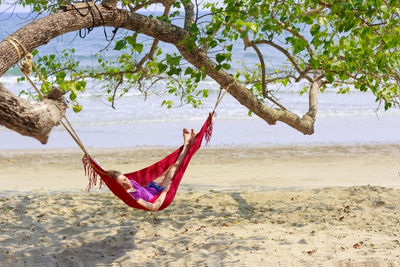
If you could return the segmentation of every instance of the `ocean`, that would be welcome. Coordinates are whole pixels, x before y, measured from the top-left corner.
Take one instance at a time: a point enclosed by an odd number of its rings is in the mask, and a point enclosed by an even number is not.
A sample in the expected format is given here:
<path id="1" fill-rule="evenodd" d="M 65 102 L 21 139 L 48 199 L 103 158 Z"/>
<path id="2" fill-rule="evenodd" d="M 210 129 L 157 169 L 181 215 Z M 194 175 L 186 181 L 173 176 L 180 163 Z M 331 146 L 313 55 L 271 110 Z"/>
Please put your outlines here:
<path id="1" fill-rule="evenodd" d="M 400 143 L 399 128 L 400 111 L 396 108 L 385 112 L 375 101 L 373 94 L 351 90 L 347 95 L 338 94 L 334 88 L 328 88 L 319 97 L 319 108 L 314 134 L 308 137 L 282 123 L 271 126 L 256 116 L 248 117 L 248 110 L 227 93 L 217 110 L 214 122 L 214 131 L 210 146 L 255 146 L 328 145 L 352 145 Z M 157 84 L 154 88 L 155 93 L 145 98 L 134 88 L 116 102 L 116 109 L 112 109 L 98 85 L 90 81 L 86 92 L 78 98 L 84 109 L 78 114 L 69 109 L 67 115 L 85 145 L 89 148 L 142 147 L 175 147 L 182 143 L 182 127 L 198 129 L 214 106 L 220 87 L 212 80 L 208 78 L 199 84 L 199 88 L 209 89 L 210 95 L 198 110 L 187 105 L 174 107 L 170 109 L 160 106 L 164 99 L 172 100 L 179 105 L 179 99 L 163 93 L 163 84 Z M 97 28 L 82 40 L 76 32 L 64 35 L 39 48 L 40 56 L 51 53 L 60 54 L 66 47 L 76 47 L 76 57 L 83 66 L 96 66 L 97 62 L 92 56 L 102 50 L 108 43 L 101 28 Z M 77 146 L 62 127 L 55 127 L 47 144 L 43 145 L 31 138 L 25 137 L 0 126 L 0 149 L 33 149 L 72 148 Z M 308 94 L 299 95 L 302 83 L 271 87 L 279 92 L 277 95 L 281 103 L 301 116 L 306 112 L 308 105 Z M 15 14 L 9 17 L 5 12 L 0 17 L 0 39 L 3 39 L 28 22 L 28 14 Z M 244 62 L 251 66 L 257 63 L 257 57 L 253 50 L 244 50 L 242 43 L 235 43 L 234 52 L 233 69 L 242 67 Z M 0 82 L 17 95 L 21 89 L 33 91 L 29 84 L 17 83 L 18 70 L 12 69 L 0 78 Z M 266 56 L 268 68 L 285 64 L 285 59 L 280 54 L 268 47 L 263 47 L 262 51 Z M 164 51 L 175 52 L 173 45 L 161 44 Z M 118 53 L 111 48 L 105 52 L 108 57 L 113 57 Z M 144 44 L 151 44 L 149 37 L 141 37 Z M 106 29 L 110 36 L 112 29 Z M 120 35 L 128 34 L 121 30 Z"/>

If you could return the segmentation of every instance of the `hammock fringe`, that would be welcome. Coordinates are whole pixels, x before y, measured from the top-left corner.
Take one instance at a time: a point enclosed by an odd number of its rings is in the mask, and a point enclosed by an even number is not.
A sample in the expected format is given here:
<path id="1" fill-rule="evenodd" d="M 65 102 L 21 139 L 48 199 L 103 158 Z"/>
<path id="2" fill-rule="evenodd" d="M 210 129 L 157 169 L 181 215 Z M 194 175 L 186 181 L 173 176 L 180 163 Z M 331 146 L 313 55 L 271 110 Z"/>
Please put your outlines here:
<path id="1" fill-rule="evenodd" d="M 99 189 L 101 189 L 104 184 L 104 183 L 100 178 L 99 174 L 96 172 L 95 168 L 91 165 L 90 160 L 90 156 L 87 154 L 85 154 L 82 159 L 83 166 L 85 171 L 85 176 L 88 176 L 88 185 L 86 189 L 89 192 L 91 188 L 97 186 L 97 182 L 99 181 Z"/>
<path id="2" fill-rule="evenodd" d="M 213 122 L 212 118 L 214 114 L 214 112 L 211 112 L 209 115 L 207 123 L 207 126 L 205 132 L 205 139 L 207 145 L 210 141 L 212 136 L 213 126 Z"/>

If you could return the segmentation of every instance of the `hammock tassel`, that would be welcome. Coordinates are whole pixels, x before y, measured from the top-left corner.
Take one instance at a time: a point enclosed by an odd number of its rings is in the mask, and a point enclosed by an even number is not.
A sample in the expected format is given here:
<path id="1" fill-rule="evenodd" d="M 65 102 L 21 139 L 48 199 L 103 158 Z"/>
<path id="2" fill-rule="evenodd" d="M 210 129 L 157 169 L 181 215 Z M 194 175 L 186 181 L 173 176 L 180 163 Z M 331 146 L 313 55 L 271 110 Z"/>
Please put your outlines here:
<path id="1" fill-rule="evenodd" d="M 212 118 L 214 114 L 214 112 L 211 112 L 209 115 L 207 123 L 207 126 L 205 132 L 205 137 L 206 143 L 207 145 L 210 141 L 212 136 L 213 127 L 213 123 Z"/>
<path id="2" fill-rule="evenodd" d="M 100 187 L 100 190 L 104 183 L 100 178 L 99 180 L 99 175 L 93 165 L 91 164 L 90 157 L 88 154 L 85 154 L 82 159 L 83 166 L 85 171 L 85 176 L 87 176 L 89 181 L 88 183 L 87 190 L 89 192 L 91 188 L 95 187 L 97 185 L 98 179 L 99 181 L 99 189 Z M 100 171 L 102 170 L 97 170 Z"/>

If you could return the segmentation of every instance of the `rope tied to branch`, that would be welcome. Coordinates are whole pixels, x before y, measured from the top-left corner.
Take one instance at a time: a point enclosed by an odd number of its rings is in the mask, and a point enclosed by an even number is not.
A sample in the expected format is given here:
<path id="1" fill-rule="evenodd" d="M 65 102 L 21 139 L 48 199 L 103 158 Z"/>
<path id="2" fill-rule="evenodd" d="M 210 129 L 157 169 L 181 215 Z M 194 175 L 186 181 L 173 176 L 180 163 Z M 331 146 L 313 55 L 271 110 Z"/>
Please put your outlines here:
<path id="1" fill-rule="evenodd" d="M 29 76 L 30 75 L 32 71 L 32 67 L 34 68 L 40 79 L 43 83 L 47 83 L 46 82 L 39 71 L 37 67 L 33 61 L 33 55 L 30 53 L 28 51 L 22 43 L 17 39 L 13 37 L 9 37 L 5 39 L 5 40 L 9 42 L 15 49 L 18 55 L 18 60 L 19 62 L 23 56 L 25 58 L 24 59 L 19 65 L 17 61 L 17 66 L 19 67 L 26 78 L 30 83 L 36 91 L 40 97 L 44 97 L 42 93 L 31 79 Z M 19 47 L 21 47 L 23 51 L 23 53 L 22 54 Z"/>
<path id="2" fill-rule="evenodd" d="M 23 73 L 28 75 L 31 73 L 32 69 L 33 59 L 33 55 L 27 51 L 27 49 L 23 46 L 21 42 L 15 38 L 11 37 L 9 37 L 5 40 L 12 44 L 16 51 L 18 55 L 18 60 L 19 62 L 21 58 L 24 57 L 24 60 L 20 63 L 21 65 L 19 66 L 21 70 Z M 21 52 L 19 49 L 18 44 L 23 50 L 23 54 L 21 56 Z"/>
<path id="3" fill-rule="evenodd" d="M 18 55 L 18 57 L 17 61 L 19 61 L 20 60 L 22 56 L 21 57 L 21 53 L 18 47 L 18 45 L 12 40 L 16 40 L 12 37 L 9 37 L 5 39 L 7 41 L 14 47 Z"/>
<path id="4" fill-rule="evenodd" d="M 27 74 L 27 75 L 31 74 L 32 68 L 33 59 L 33 55 L 27 51 L 27 49 L 23 46 L 21 42 L 15 38 L 11 37 L 9 37 L 5 40 L 12 44 L 16 51 L 17 51 L 18 57 L 18 62 L 23 56 L 25 60 L 21 61 L 21 65 L 20 67 L 23 73 Z M 23 49 L 23 53 L 21 56 L 21 52 L 18 46 L 19 46 Z"/>
<path id="5" fill-rule="evenodd" d="M 231 87 L 235 82 L 235 80 L 234 78 L 232 82 L 230 82 L 227 86 L 226 85 L 224 89 L 227 91 L 229 91 Z"/>

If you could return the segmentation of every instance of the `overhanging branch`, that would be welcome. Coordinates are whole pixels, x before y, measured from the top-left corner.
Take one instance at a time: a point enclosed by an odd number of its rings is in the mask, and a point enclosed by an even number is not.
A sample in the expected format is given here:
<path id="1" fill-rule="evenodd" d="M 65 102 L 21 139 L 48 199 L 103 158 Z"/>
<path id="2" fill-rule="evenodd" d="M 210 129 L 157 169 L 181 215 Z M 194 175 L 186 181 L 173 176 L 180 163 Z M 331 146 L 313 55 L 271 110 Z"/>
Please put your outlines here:
<path id="1" fill-rule="evenodd" d="M 33 137 L 38 140 L 43 144 L 47 143 L 51 131 L 53 127 L 59 124 L 59 122 L 65 114 L 67 106 L 62 97 L 54 99 L 46 98 L 39 102 L 32 102 L 18 97 L 11 93 L 0 83 L 0 124 L 25 136 Z M 53 93 L 50 95 L 56 95 L 60 96 L 60 94 Z"/>
<path id="2" fill-rule="evenodd" d="M 52 39 L 63 34 L 92 26 L 107 26 L 124 28 L 130 30 L 150 36 L 161 41 L 173 44 L 179 50 L 186 60 L 199 69 L 204 69 L 207 75 L 214 79 L 217 83 L 223 87 L 229 86 L 229 93 L 239 101 L 243 105 L 270 124 L 274 124 L 278 121 L 282 121 L 294 128 L 305 134 L 311 134 L 314 132 L 313 121 L 305 117 L 301 118 L 295 114 L 287 110 L 271 108 L 261 102 L 245 87 L 238 82 L 233 80 L 232 76 L 223 70 L 217 70 L 217 65 L 205 53 L 198 49 L 189 50 L 184 42 L 185 38 L 190 32 L 177 26 L 124 10 L 113 8 L 105 8 L 100 5 L 98 11 L 94 11 L 94 16 L 81 17 L 76 11 L 61 12 L 44 17 L 31 23 L 17 31 L 11 36 L 17 39 L 30 51 L 48 42 Z M 17 53 L 8 42 L 0 42 L 0 76 L 18 61 L 18 57 Z M 42 115 L 42 111 L 36 111 L 39 117 Z M 17 102 L 23 100 L 17 99 Z"/>

